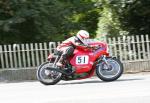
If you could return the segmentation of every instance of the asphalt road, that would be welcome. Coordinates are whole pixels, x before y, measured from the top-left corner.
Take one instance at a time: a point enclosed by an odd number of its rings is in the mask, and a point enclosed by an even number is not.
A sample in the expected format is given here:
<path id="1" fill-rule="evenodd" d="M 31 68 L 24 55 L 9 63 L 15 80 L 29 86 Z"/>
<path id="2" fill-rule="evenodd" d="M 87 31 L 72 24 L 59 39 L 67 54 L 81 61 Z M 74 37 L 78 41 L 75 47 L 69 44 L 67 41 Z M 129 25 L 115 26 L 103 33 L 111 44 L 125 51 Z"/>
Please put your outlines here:
<path id="1" fill-rule="evenodd" d="M 29 81 L 14 83 L 0 83 L 0 103 L 150 103 L 150 74 L 124 74 L 121 78 L 116 81 L 112 82 L 104 82 L 95 77 L 89 79 L 70 81 L 62 81 L 55 85 L 50 86 L 46 86 L 36 81 L 29 82 Z"/>

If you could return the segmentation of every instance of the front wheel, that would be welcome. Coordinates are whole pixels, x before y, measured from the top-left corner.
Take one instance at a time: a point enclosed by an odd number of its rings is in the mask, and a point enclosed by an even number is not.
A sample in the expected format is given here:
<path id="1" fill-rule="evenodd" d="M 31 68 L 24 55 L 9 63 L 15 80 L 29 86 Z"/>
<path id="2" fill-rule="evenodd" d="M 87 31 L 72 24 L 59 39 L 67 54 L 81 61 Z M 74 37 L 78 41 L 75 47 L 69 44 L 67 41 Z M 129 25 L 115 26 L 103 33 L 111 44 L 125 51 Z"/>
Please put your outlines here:
<path id="1" fill-rule="evenodd" d="M 38 67 L 37 72 L 37 78 L 42 84 L 49 85 L 53 85 L 57 83 L 61 80 L 62 73 L 58 72 L 53 69 L 49 68 L 52 66 L 52 63 L 46 62 L 42 64 Z"/>
<path id="2" fill-rule="evenodd" d="M 121 61 L 115 58 L 106 58 L 107 62 L 107 64 L 103 61 L 98 64 L 96 69 L 96 73 L 99 78 L 104 81 L 112 81 L 116 80 L 122 75 L 123 71 L 123 64 L 120 62 Z"/>

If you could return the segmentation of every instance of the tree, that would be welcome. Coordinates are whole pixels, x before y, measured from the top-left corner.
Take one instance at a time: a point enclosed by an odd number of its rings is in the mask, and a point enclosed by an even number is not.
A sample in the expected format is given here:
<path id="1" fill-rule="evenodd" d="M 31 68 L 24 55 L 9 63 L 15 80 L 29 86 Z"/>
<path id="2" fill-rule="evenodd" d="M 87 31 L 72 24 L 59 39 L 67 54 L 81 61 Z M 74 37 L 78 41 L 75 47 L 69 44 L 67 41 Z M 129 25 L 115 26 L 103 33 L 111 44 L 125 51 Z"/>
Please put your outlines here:
<path id="1" fill-rule="evenodd" d="M 97 36 L 99 36 L 99 34 L 106 34 L 109 36 L 129 35 L 148 34 L 150 34 L 150 11 L 149 13 L 150 6 L 150 2 L 149 0 L 145 0 L 143 3 L 143 0 L 97 0 L 97 8 L 98 6 L 101 10 L 100 13 L 101 15 L 99 19 L 98 27 L 97 32 Z"/>
<path id="2" fill-rule="evenodd" d="M 74 33 L 78 31 L 76 30 L 83 29 L 87 29 L 94 34 L 97 27 L 96 25 L 98 21 L 96 18 L 98 17 L 98 13 L 95 7 L 93 6 L 94 4 L 95 3 L 90 0 L 0 0 L 0 44 L 9 43 L 35 42 L 52 41 L 54 41 L 63 40 L 65 35 L 69 35 L 70 33 Z"/>
<path id="3" fill-rule="evenodd" d="M 121 22 L 123 26 L 122 27 L 123 29 L 128 31 L 131 34 L 129 35 L 134 35 L 149 34 L 150 36 L 150 1 L 148 0 L 133 0 L 132 2 L 126 3 L 122 16 L 123 17 L 125 17 L 121 19 Z"/>

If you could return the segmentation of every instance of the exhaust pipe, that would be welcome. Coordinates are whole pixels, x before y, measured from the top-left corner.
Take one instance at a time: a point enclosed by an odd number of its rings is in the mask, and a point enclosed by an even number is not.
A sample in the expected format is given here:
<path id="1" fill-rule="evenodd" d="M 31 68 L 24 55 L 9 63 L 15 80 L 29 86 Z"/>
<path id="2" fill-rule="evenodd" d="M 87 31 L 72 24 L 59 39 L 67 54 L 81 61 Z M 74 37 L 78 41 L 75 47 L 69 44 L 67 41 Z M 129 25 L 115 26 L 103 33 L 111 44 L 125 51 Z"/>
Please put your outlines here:
<path id="1" fill-rule="evenodd" d="M 67 76 L 69 76 L 73 74 L 75 72 L 68 73 L 65 71 L 61 69 L 52 67 L 48 67 L 45 69 L 49 70 L 53 70 L 61 73 Z"/>

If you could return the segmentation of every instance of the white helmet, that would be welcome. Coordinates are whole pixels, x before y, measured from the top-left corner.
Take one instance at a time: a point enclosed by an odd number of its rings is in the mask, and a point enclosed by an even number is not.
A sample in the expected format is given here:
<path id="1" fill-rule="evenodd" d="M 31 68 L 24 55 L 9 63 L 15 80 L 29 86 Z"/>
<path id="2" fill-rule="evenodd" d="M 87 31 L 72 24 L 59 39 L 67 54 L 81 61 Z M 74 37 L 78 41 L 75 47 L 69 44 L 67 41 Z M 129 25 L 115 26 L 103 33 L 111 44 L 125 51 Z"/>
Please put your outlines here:
<path id="1" fill-rule="evenodd" d="M 84 30 L 79 30 L 81 31 L 78 31 L 77 35 L 76 35 L 78 39 L 80 39 L 84 44 L 84 39 L 88 39 L 89 37 L 89 33 L 88 32 Z"/>

